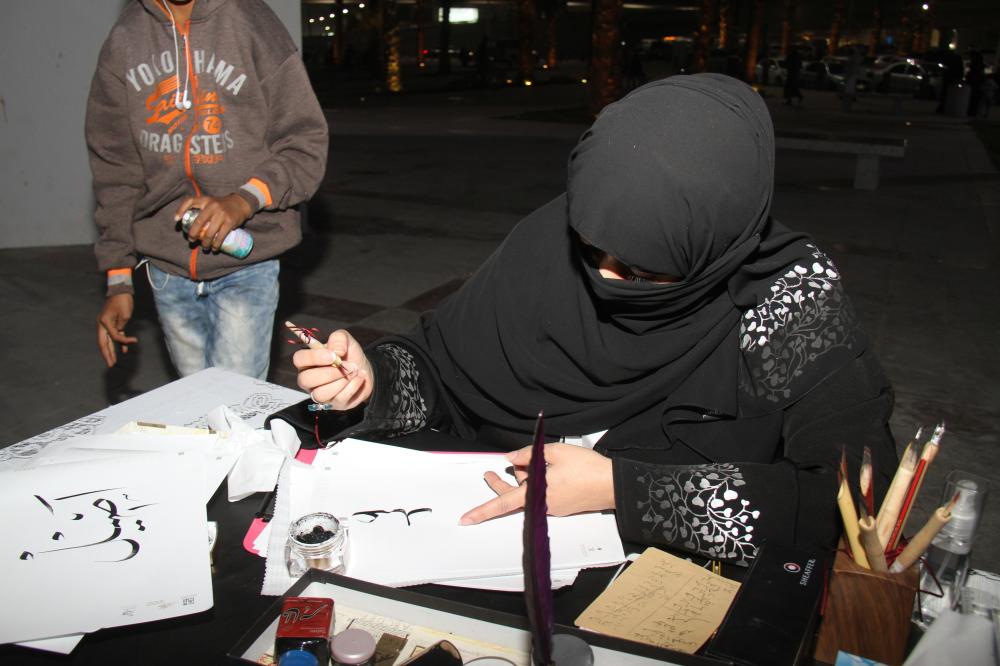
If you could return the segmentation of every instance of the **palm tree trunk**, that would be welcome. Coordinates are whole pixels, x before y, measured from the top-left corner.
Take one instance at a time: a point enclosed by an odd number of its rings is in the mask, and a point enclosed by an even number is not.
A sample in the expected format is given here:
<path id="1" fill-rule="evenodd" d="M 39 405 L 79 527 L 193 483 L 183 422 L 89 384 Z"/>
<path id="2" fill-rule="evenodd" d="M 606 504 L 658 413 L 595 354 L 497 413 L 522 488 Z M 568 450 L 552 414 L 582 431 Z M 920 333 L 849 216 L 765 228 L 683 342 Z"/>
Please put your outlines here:
<path id="1" fill-rule="evenodd" d="M 589 87 L 590 99 L 589 110 L 594 117 L 607 105 L 620 98 L 621 89 L 620 27 L 624 0 L 593 0 L 593 22 L 591 72 Z"/>
<path id="2" fill-rule="evenodd" d="M 439 73 L 445 74 L 450 73 L 450 16 L 451 0 L 441 0 L 441 20 L 439 46 L 439 65 L 438 69 Z"/>
<path id="3" fill-rule="evenodd" d="M 845 0 L 836 0 L 834 4 L 834 9 L 833 18 L 830 30 L 828 45 L 829 55 L 834 55 L 839 45 L 840 40 L 845 7 Z"/>
<path id="4" fill-rule="evenodd" d="M 750 33 L 748 37 L 748 45 L 746 61 L 745 80 L 751 82 L 755 80 L 755 69 L 759 52 L 761 47 L 765 14 L 765 0 L 755 0 L 753 7 L 753 12 Z"/>
<path id="5" fill-rule="evenodd" d="M 415 7 L 415 16 L 417 48 L 417 67 L 423 69 L 426 65 L 425 51 L 426 47 L 426 33 L 428 9 L 429 0 L 416 0 Z"/>
<path id="6" fill-rule="evenodd" d="M 882 0 L 876 0 L 873 15 L 873 27 L 870 34 L 869 45 L 869 55 L 876 56 L 878 47 L 881 42 L 882 22 Z"/>
<path id="7" fill-rule="evenodd" d="M 386 82 L 388 90 L 393 93 L 398 93 L 402 91 L 400 59 L 400 30 L 398 18 L 397 4 L 396 0 L 384 0 L 385 11 L 384 20 L 384 26 L 386 45 Z"/>
<path id="8" fill-rule="evenodd" d="M 913 42 L 913 26 L 912 19 L 914 8 L 913 0 L 903 0 L 901 4 L 900 25 L 900 33 L 897 45 L 897 54 L 902 55 L 907 55 L 912 52 Z"/>
<path id="9" fill-rule="evenodd" d="M 519 75 L 522 82 L 530 84 L 533 78 L 534 68 L 534 59 L 532 54 L 534 42 L 535 0 L 518 0 L 517 4 L 518 16 L 518 65 Z"/>
<path id="10" fill-rule="evenodd" d="M 335 67 L 339 67 L 342 63 L 343 55 L 343 38 L 344 34 L 343 21 L 343 0 L 335 0 L 334 6 L 333 37 L 331 49 L 331 57 L 332 63 Z"/>
<path id="11" fill-rule="evenodd" d="M 719 48 L 725 50 L 728 48 L 729 36 L 730 6 L 729 0 L 721 0 L 719 7 L 718 38 L 718 44 Z"/>
<path id="12" fill-rule="evenodd" d="M 558 22 L 557 17 L 559 9 L 551 9 L 546 17 L 546 33 L 547 39 L 546 66 L 551 69 L 556 66 L 558 58 L 558 41 L 557 32 Z"/>
<path id="13" fill-rule="evenodd" d="M 794 35 L 795 16 L 797 9 L 797 0 L 786 0 L 785 5 L 785 12 L 782 24 L 782 43 L 781 50 L 786 58 L 789 54 L 795 40 Z"/>
<path id="14" fill-rule="evenodd" d="M 692 68 L 693 72 L 704 72 L 706 69 L 707 60 L 711 42 L 711 27 L 714 22 L 715 4 L 715 0 L 701 0 L 699 14 L 698 32 L 696 40 L 694 58 Z"/>

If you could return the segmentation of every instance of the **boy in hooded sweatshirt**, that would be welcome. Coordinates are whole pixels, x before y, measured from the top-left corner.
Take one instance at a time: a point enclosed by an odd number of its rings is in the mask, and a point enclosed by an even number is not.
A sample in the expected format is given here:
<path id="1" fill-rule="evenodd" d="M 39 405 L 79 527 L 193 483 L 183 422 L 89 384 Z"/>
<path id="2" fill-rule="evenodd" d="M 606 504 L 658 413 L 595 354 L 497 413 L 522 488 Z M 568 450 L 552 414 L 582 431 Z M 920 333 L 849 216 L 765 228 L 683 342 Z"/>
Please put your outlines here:
<path id="1" fill-rule="evenodd" d="M 302 240 L 298 206 L 312 196 L 324 176 L 329 130 L 291 36 L 263 0 L 134 0 L 126 6 L 102 47 L 87 106 L 86 133 L 96 200 L 95 220 L 100 233 L 95 248 L 99 269 L 107 273 L 108 289 L 97 327 L 99 349 L 109 367 L 116 363 L 116 343 L 125 351 L 138 340 L 124 332 L 133 311 L 133 270 L 144 260 L 170 357 L 182 377 L 214 365 L 264 380 L 268 371 L 270 342 L 278 296 L 278 256 Z M 241 226 L 253 236 L 253 249 L 243 260 L 218 251 L 229 232 Z M 189 208 L 201 211 L 185 234 L 178 221 Z"/>

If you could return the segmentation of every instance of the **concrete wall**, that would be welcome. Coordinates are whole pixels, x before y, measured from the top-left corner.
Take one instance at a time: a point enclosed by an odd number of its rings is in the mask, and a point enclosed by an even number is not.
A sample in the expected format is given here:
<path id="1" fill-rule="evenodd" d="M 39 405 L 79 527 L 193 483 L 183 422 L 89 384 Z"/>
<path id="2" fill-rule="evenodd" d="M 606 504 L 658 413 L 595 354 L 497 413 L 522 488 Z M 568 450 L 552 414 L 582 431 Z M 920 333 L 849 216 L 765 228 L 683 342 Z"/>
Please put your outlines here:
<path id="1" fill-rule="evenodd" d="M 96 235 L 92 220 L 94 201 L 83 133 L 86 98 L 101 45 L 116 18 L 128 0 L 88 0 L 70 3 L 63 0 L 3 0 L 4 17 L 0 27 L 0 248 L 90 243 Z M 300 0 L 267 0 L 297 41 L 301 45 Z"/>

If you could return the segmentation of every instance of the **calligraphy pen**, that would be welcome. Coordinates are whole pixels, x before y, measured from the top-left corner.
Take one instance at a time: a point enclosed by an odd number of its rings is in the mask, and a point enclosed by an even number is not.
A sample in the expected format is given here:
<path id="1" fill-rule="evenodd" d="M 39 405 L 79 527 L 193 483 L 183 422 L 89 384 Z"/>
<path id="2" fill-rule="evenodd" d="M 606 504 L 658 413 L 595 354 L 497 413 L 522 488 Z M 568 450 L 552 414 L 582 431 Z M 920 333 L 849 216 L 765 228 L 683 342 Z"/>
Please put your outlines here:
<path id="1" fill-rule="evenodd" d="M 300 341 L 311 349 L 326 349 L 325 345 L 314 337 L 310 330 L 296 325 L 288 320 L 284 322 L 287 329 L 295 335 Z M 332 350 L 328 350 L 331 354 L 333 358 L 332 365 L 342 371 L 346 377 L 353 377 L 358 374 L 358 369 L 356 365 L 349 362 L 345 362 Z"/>

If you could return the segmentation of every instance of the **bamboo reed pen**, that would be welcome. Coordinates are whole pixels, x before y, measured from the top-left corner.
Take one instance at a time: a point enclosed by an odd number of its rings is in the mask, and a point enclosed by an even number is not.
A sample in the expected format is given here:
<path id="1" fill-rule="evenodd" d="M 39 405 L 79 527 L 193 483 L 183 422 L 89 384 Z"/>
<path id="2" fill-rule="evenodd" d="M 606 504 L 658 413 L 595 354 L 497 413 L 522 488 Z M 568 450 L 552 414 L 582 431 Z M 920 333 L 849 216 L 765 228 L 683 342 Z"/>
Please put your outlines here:
<path id="1" fill-rule="evenodd" d="M 865 446 L 863 450 L 862 462 L 859 479 L 859 485 L 861 493 L 861 499 L 860 503 L 864 505 L 865 515 L 870 516 L 874 516 L 874 501 L 873 474 L 872 453 L 870 447 Z"/>
<path id="2" fill-rule="evenodd" d="M 857 564 L 866 568 L 871 568 L 859 538 L 858 515 L 848 485 L 848 480 L 846 472 L 846 454 L 842 450 L 842 455 L 839 474 L 839 487 L 837 497 L 837 501 L 844 526 L 844 531 L 852 557 Z"/>
<path id="3" fill-rule="evenodd" d="M 895 524 L 917 465 L 917 456 L 915 444 L 922 432 L 922 428 L 917 431 L 913 441 L 908 444 L 901 457 L 899 465 L 877 515 L 877 530 L 880 541 L 885 548 Z"/>
<path id="4" fill-rule="evenodd" d="M 927 549 L 942 527 L 950 521 L 954 506 L 961 494 L 957 493 L 947 505 L 938 508 L 930 517 L 923 527 L 910 541 L 893 563 L 890 569 L 890 573 L 900 573 L 915 563 Z"/>
<path id="5" fill-rule="evenodd" d="M 859 531 L 859 539 L 867 557 L 872 570 L 878 572 L 886 572 L 888 568 L 887 562 L 880 542 L 877 533 L 875 519 L 870 515 L 865 515 L 858 521 Z"/>

